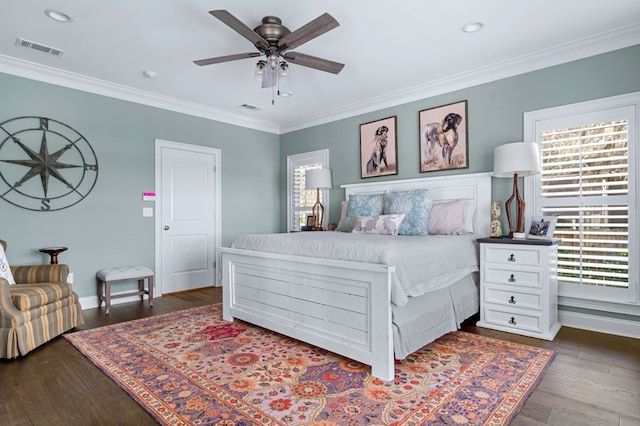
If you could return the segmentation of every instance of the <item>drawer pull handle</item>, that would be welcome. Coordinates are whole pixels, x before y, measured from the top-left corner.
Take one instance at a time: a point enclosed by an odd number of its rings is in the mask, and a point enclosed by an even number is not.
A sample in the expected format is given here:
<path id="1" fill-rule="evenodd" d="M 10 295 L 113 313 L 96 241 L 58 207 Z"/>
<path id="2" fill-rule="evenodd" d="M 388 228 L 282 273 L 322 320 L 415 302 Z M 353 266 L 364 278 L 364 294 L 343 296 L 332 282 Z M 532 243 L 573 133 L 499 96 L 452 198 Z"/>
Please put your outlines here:
<path id="1" fill-rule="evenodd" d="M 512 304 L 516 304 L 516 302 L 514 296 L 511 296 L 509 300 L 508 299 L 508 303 Z"/>
<path id="2" fill-rule="evenodd" d="M 518 323 L 516 322 L 514 317 L 511 317 L 510 322 L 509 320 L 509 324 L 514 325 L 515 325 Z"/>
<path id="3" fill-rule="evenodd" d="M 515 262 L 516 260 L 514 254 L 511 254 L 507 260 L 510 262 Z"/>
<path id="4" fill-rule="evenodd" d="M 509 278 L 508 277 L 508 282 L 513 283 L 517 282 L 516 281 L 514 274 L 511 274 Z"/>

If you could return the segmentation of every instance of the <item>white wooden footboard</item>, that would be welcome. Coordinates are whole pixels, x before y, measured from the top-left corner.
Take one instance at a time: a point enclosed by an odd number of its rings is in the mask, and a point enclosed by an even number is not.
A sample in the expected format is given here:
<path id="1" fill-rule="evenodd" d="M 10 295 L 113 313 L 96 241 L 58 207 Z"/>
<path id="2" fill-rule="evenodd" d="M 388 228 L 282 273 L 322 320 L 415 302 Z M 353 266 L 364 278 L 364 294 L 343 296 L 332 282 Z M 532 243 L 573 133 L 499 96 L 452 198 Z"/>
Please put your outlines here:
<path id="1" fill-rule="evenodd" d="M 394 374 L 393 341 L 391 325 L 391 274 L 395 272 L 395 267 L 382 265 L 351 262 L 224 248 L 222 252 L 223 276 L 223 315 L 225 320 L 232 321 L 236 318 L 314 345 L 372 366 L 372 375 L 383 380 L 393 380 Z"/>

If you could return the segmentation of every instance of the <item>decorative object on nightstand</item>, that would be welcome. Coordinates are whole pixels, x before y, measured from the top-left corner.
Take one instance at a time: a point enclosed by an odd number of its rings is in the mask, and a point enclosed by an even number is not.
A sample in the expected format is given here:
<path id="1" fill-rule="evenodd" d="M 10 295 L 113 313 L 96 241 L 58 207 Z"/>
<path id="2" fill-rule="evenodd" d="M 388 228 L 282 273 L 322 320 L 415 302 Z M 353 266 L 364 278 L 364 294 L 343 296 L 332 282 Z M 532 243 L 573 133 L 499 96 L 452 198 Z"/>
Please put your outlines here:
<path id="1" fill-rule="evenodd" d="M 320 189 L 328 189 L 332 188 L 331 169 L 308 169 L 305 174 L 305 184 L 306 190 L 316 190 L 317 192 L 316 203 L 312 206 L 313 220 L 313 231 L 323 231 L 324 207 L 320 201 Z"/>
<path id="2" fill-rule="evenodd" d="M 560 239 L 532 240 L 481 238 L 477 240 L 480 245 L 480 319 L 477 326 L 553 341 L 561 326 L 558 317 L 557 249 Z"/>
<path id="3" fill-rule="evenodd" d="M 491 210 L 492 220 L 490 228 L 490 237 L 502 237 L 502 229 L 501 224 L 499 219 L 501 212 L 500 204 L 496 201 L 494 201 L 491 206 Z"/>
<path id="4" fill-rule="evenodd" d="M 526 142 L 517 142 L 501 145 L 495 148 L 494 153 L 494 177 L 505 178 L 513 177 L 513 191 L 511 197 L 506 201 L 505 206 L 509 228 L 509 237 L 525 239 L 526 235 L 524 228 L 524 219 L 525 203 L 520 194 L 518 186 L 518 176 L 524 177 L 537 174 L 541 171 L 538 148 L 537 144 Z M 516 200 L 516 227 L 514 229 L 511 217 L 511 202 Z"/>

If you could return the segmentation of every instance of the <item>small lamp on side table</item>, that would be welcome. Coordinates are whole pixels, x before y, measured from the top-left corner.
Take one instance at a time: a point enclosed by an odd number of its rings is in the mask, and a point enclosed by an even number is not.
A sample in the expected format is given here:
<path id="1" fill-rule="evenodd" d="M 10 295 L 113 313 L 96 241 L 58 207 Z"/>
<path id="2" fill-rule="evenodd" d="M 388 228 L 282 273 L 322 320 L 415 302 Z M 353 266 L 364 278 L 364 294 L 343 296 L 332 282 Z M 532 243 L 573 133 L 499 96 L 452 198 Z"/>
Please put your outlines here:
<path id="1" fill-rule="evenodd" d="M 516 142 L 502 145 L 495 148 L 494 153 L 494 172 L 493 176 L 501 178 L 508 178 L 513 177 L 513 192 L 510 198 L 505 202 L 505 206 L 509 227 L 509 236 L 515 238 L 526 238 L 526 234 L 524 228 L 524 219 L 525 203 L 519 192 L 518 181 L 519 176 L 525 177 L 537 174 L 541 171 L 538 148 L 538 144 L 526 142 Z M 516 203 L 516 216 L 517 220 L 515 230 L 512 223 L 510 205 L 515 199 Z"/>
<path id="2" fill-rule="evenodd" d="M 324 207 L 320 201 L 320 189 L 330 189 L 332 186 L 331 173 L 331 169 L 311 169 L 306 171 L 305 176 L 305 186 L 306 190 L 316 190 L 317 192 L 316 202 L 313 207 L 312 211 L 314 218 L 314 224 L 313 231 L 320 231 L 324 230 L 323 226 L 324 216 Z"/>

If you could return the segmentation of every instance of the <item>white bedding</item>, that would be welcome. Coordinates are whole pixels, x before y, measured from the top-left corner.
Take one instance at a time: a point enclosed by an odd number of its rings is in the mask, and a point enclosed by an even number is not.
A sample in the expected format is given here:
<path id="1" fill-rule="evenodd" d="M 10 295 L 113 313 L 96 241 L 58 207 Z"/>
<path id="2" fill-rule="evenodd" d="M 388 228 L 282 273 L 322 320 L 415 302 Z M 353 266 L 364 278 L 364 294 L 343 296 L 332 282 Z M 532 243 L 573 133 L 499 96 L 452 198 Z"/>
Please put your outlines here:
<path id="1" fill-rule="evenodd" d="M 285 234 L 263 234 L 247 235 L 240 237 L 232 244 L 233 248 L 257 251 L 280 253 L 358 262 L 391 265 L 396 266 L 396 271 L 392 278 L 391 299 L 393 304 L 400 306 L 407 305 L 410 296 L 418 296 L 447 287 L 466 275 L 478 271 L 478 256 L 474 233 L 457 236 L 440 235 L 418 236 L 397 236 L 335 232 L 300 232 Z"/>

